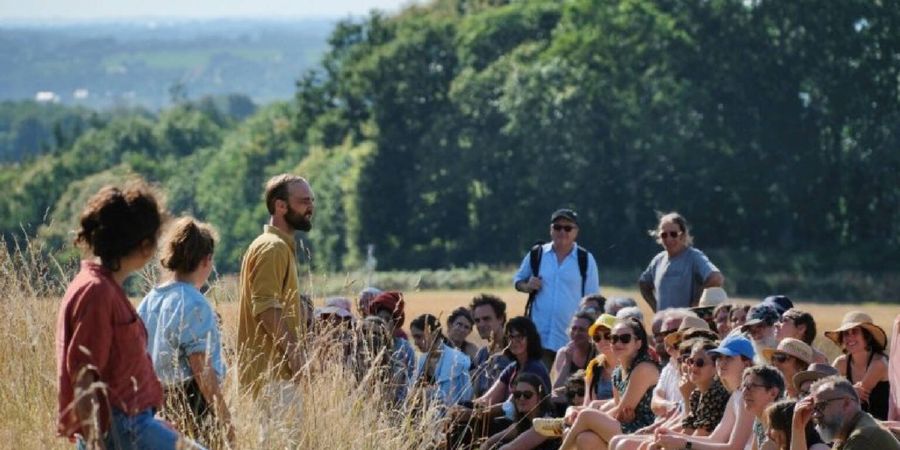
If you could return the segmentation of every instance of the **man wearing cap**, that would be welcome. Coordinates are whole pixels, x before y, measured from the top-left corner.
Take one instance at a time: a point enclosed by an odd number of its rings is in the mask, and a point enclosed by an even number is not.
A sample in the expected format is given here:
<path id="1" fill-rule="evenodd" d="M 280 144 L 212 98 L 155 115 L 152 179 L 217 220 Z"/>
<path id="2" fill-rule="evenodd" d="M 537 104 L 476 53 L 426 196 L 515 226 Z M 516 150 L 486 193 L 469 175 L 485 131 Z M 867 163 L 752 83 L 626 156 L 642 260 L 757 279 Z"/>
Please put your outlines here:
<path id="1" fill-rule="evenodd" d="M 774 332 L 775 332 L 774 324 L 779 320 L 779 316 L 775 307 L 769 304 L 760 303 L 749 310 L 747 321 L 741 326 L 740 331 L 749 336 L 756 350 L 755 364 L 769 364 L 762 353 L 762 349 L 773 348 L 777 345 Z"/>
<path id="2" fill-rule="evenodd" d="M 561 209 L 554 212 L 551 216 L 550 230 L 551 242 L 543 245 L 537 250 L 537 274 L 532 269 L 532 252 L 526 254 L 514 278 L 514 286 L 518 291 L 533 294 L 530 300 L 530 318 L 536 325 L 544 351 L 544 363 L 550 368 L 555 357 L 556 351 L 568 341 L 568 324 L 578 308 L 579 302 L 583 296 L 600 292 L 598 269 L 595 259 L 591 254 L 577 245 L 576 240 L 579 231 L 577 213 L 570 209 Z M 584 278 L 579 261 L 580 252 L 585 265 Z"/>
<path id="3" fill-rule="evenodd" d="M 805 429 L 809 421 L 813 420 L 816 430 L 825 442 L 833 442 L 832 448 L 838 450 L 900 450 L 900 442 L 887 430 L 879 425 L 873 417 L 861 409 L 859 396 L 851 383 L 841 376 L 829 376 L 813 383 L 810 396 L 799 401 L 795 408 L 792 423 L 792 433 L 791 448 L 807 448 Z"/>

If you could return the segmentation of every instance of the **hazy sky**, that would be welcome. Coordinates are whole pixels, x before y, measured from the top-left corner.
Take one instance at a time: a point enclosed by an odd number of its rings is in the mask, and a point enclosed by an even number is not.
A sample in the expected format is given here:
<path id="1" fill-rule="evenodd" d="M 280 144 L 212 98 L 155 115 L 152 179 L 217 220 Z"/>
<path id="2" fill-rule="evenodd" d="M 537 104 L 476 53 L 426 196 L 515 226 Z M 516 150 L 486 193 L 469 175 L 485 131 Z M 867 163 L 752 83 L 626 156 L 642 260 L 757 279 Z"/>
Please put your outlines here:
<path id="1" fill-rule="evenodd" d="M 69 20 L 147 17 L 207 18 L 224 17 L 266 17 L 277 18 L 300 17 L 329 17 L 364 14 L 373 8 L 392 12 L 413 1 L 409 0 L 0 0 L 0 19 L 52 19 Z"/>

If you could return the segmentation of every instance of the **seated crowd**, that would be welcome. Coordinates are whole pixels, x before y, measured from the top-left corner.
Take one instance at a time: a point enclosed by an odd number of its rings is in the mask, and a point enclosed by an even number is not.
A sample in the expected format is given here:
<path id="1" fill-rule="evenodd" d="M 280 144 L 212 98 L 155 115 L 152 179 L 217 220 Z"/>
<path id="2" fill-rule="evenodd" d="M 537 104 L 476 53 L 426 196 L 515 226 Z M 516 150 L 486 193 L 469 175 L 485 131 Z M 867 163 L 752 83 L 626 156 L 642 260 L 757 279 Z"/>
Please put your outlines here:
<path id="1" fill-rule="evenodd" d="M 606 299 L 597 293 L 597 279 L 582 278 L 583 299 L 567 322 L 547 316 L 543 320 L 569 329 L 549 336 L 562 345 L 548 346 L 532 316 L 507 317 L 507 305 L 498 297 L 481 293 L 445 319 L 427 313 L 411 319 L 407 336 L 404 294 L 367 287 L 358 296 L 355 316 L 349 298 L 331 298 L 306 317 L 314 339 L 330 335 L 331 350 L 363 379 L 377 380 L 396 411 L 432 410 L 442 424 L 440 446 L 447 448 L 560 449 L 839 449 L 900 450 L 896 384 L 892 380 L 887 352 L 900 336 L 896 325 L 890 343 L 886 332 L 863 311 L 848 311 L 839 327 L 823 334 L 843 352 L 830 365 L 813 343 L 818 333 L 813 315 L 798 309 L 783 295 L 771 296 L 754 305 L 731 304 L 721 287 L 706 287 L 696 308 L 661 308 L 650 320 L 650 328 L 634 300 L 622 298 Z M 58 431 L 82 448 L 176 448 L 233 447 L 236 436 L 221 388 L 226 371 L 217 315 L 201 291 L 210 274 L 217 235 L 211 226 L 187 217 L 174 222 L 157 243 L 164 216 L 152 194 L 141 186 L 125 190 L 105 188 L 92 199 L 82 216 L 77 241 L 98 258 L 84 261 L 61 304 L 58 322 L 59 406 Z M 303 366 L 326 358 L 304 355 L 284 323 L 304 317 L 247 286 L 258 325 L 238 330 L 249 341 L 258 340 L 267 353 L 287 354 L 275 368 L 280 379 L 292 380 Z M 124 280 L 151 260 L 159 246 L 168 276 L 134 309 L 121 286 Z M 555 220 L 575 222 L 574 212 L 554 214 L 554 231 L 569 233 L 578 229 Z M 269 250 L 279 231 L 268 229 L 258 247 Z M 302 310 L 312 303 L 292 294 L 288 306 Z M 302 230 L 305 223 L 288 208 L 280 213 Z M 532 274 L 516 288 L 533 288 L 543 282 Z M 479 347 L 468 339 L 474 327 L 485 344 Z M 286 339 L 254 338 L 260 330 Z M 253 361 L 245 364 L 241 377 L 252 375 Z M 271 386 L 246 385 L 254 394 Z M 252 266 L 256 254 L 250 251 L 244 265 Z M 288 257 L 279 267 L 293 270 Z M 596 263 L 588 257 L 584 263 L 596 270 Z"/>

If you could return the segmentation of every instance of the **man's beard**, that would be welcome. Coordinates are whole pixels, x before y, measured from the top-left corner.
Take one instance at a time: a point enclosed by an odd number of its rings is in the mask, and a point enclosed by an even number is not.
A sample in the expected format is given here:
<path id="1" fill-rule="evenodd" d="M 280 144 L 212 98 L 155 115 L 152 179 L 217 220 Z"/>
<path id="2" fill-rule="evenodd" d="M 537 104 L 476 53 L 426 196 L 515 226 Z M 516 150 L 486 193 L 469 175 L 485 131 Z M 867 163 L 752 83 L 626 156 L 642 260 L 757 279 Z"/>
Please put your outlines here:
<path id="1" fill-rule="evenodd" d="M 823 442 L 828 443 L 834 442 L 835 438 L 841 427 L 840 417 L 837 417 L 838 420 L 825 420 L 826 418 L 822 416 L 822 419 L 816 422 L 815 427 L 816 432 L 818 433 Z"/>
<path id="2" fill-rule="evenodd" d="M 311 230 L 311 221 L 305 217 L 305 215 L 300 213 L 288 206 L 288 210 L 284 217 L 286 222 L 294 229 L 300 231 L 307 232 Z"/>

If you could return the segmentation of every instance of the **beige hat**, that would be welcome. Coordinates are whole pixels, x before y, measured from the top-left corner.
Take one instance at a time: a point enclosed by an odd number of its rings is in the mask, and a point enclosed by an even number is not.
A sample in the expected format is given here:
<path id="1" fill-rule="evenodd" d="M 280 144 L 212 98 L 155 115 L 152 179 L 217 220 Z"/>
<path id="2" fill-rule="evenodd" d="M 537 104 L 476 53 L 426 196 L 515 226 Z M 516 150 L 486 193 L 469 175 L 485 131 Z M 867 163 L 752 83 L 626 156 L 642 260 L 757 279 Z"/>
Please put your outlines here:
<path id="1" fill-rule="evenodd" d="M 784 338 L 778 345 L 776 349 L 768 348 L 764 348 L 762 351 L 763 356 L 767 361 L 771 361 L 772 356 L 775 354 L 784 354 L 794 357 L 803 362 L 804 366 L 808 366 L 814 360 L 814 353 L 811 347 L 802 341 L 792 338 Z"/>
<path id="2" fill-rule="evenodd" d="M 793 378 L 794 386 L 799 389 L 801 385 L 807 381 L 815 381 L 830 376 L 839 374 L 838 370 L 831 365 L 820 363 L 815 363 L 808 366 L 807 370 L 796 373 Z"/>
<path id="3" fill-rule="evenodd" d="M 880 327 L 875 325 L 871 316 L 864 312 L 860 311 L 852 311 L 845 314 L 842 320 L 841 325 L 837 330 L 827 331 L 823 334 L 837 344 L 840 348 L 842 346 L 840 333 L 856 327 L 861 327 L 869 332 L 875 340 L 882 348 L 886 347 L 887 341 L 886 332 Z"/>
<path id="4" fill-rule="evenodd" d="M 687 315 L 683 320 L 677 331 L 665 337 L 665 342 L 667 345 L 674 346 L 680 341 L 685 333 L 695 330 L 702 330 L 711 331 L 708 323 L 704 320 L 698 317 L 691 315 Z"/>
<path id="5" fill-rule="evenodd" d="M 728 301 L 728 296 L 724 289 L 720 287 L 711 287 L 703 290 L 698 305 L 700 307 L 713 307 Z"/>

